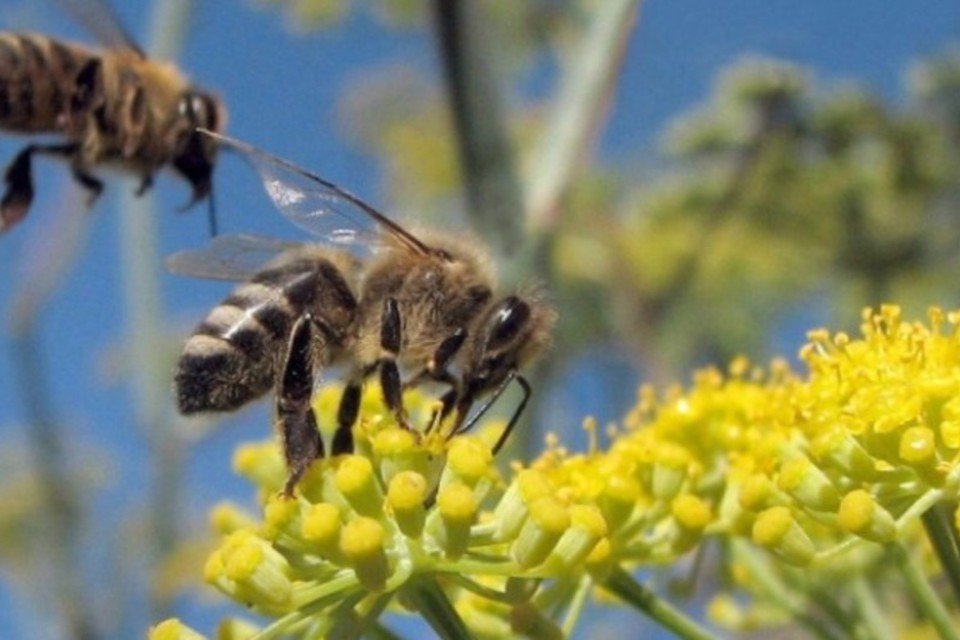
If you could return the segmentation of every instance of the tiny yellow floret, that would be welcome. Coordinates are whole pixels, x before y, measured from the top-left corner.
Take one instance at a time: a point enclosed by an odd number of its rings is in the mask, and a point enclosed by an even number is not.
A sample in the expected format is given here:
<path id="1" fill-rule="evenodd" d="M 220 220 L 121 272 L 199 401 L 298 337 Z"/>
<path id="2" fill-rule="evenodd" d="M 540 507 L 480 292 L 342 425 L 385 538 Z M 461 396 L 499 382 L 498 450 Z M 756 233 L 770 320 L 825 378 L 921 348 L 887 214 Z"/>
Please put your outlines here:
<path id="1" fill-rule="evenodd" d="M 903 433 L 900 440 L 899 453 L 900 458 L 906 462 L 911 463 L 922 463 L 927 461 L 934 456 L 936 448 L 936 438 L 935 433 L 931 429 L 921 426 L 907 428 Z"/>
<path id="2" fill-rule="evenodd" d="M 174 618 L 166 620 L 151 628 L 148 636 L 148 640 L 206 640 L 204 636 L 189 628 L 177 619 Z"/>
<path id="3" fill-rule="evenodd" d="M 467 486 L 458 482 L 454 482 L 440 490 L 437 501 L 437 506 L 444 520 L 451 521 L 472 523 L 476 516 L 478 505 L 477 501 L 471 489 Z"/>
<path id="4" fill-rule="evenodd" d="M 301 534 L 305 540 L 317 544 L 322 550 L 332 550 L 338 542 L 341 528 L 341 516 L 340 511 L 335 505 L 328 503 L 318 503 L 310 506 L 305 513 L 301 525 Z"/>
<path id="5" fill-rule="evenodd" d="M 447 465 L 457 476 L 468 483 L 472 483 L 489 473 L 493 459 L 490 449 L 474 438 L 468 437 L 458 437 L 451 443 L 447 457 Z"/>
<path id="6" fill-rule="evenodd" d="M 673 515 L 681 525 L 689 529 L 700 530 L 706 527 L 712 521 L 712 511 L 710 505 L 700 498 L 690 494 L 683 494 L 674 499 L 671 509 Z"/>

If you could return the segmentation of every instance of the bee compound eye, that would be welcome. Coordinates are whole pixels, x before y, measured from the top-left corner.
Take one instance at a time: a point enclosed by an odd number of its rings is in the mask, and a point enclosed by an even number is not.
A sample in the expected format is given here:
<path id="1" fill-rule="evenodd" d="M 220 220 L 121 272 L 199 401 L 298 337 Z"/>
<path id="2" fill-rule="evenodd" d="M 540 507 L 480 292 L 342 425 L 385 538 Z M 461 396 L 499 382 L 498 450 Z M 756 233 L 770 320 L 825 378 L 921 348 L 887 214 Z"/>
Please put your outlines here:
<path id="1" fill-rule="evenodd" d="M 492 321 L 488 342 L 488 348 L 495 348 L 503 345 L 514 338 L 530 317 L 530 308 L 527 303 L 515 296 L 510 296 L 498 305 L 497 309 L 493 312 Z"/>

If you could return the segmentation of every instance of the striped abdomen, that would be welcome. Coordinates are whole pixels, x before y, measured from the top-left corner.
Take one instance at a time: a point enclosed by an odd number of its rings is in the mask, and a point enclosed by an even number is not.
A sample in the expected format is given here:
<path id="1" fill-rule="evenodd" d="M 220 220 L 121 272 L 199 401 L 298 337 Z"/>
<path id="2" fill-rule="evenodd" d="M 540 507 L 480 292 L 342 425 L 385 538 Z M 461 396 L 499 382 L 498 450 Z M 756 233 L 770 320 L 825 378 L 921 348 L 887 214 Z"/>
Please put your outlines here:
<path id="1" fill-rule="evenodd" d="M 5 32 L 0 34 L 0 128 L 25 133 L 54 132 L 58 130 L 58 118 L 66 109 L 72 93 L 78 71 L 93 55 L 90 51 L 75 45 L 62 43 L 42 35 Z"/>
<path id="2" fill-rule="evenodd" d="M 314 255 L 280 262 L 258 273 L 251 281 L 240 286 L 207 316 L 185 345 L 176 376 L 177 397 L 180 411 L 185 414 L 203 411 L 228 411 L 236 409 L 264 394 L 272 388 L 284 357 L 291 328 L 297 319 L 308 312 L 325 324 L 347 334 L 351 334 L 357 303 L 341 271 L 329 260 Z M 324 361 L 333 359 L 340 345 L 325 343 Z"/>

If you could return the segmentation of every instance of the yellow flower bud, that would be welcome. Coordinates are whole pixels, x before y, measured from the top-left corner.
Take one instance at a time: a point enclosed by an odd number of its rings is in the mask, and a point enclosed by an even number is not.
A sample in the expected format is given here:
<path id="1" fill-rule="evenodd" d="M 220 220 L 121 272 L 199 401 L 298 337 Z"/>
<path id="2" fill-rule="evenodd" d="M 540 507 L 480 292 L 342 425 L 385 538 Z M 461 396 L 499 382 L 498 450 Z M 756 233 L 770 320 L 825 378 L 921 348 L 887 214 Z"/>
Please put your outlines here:
<path id="1" fill-rule="evenodd" d="M 238 530 L 243 529 L 251 528 L 255 526 L 255 522 L 254 517 L 230 502 L 220 502 L 214 506 L 211 510 L 209 518 L 211 527 L 213 531 L 222 535 L 226 535 Z"/>
<path id="2" fill-rule="evenodd" d="M 807 458 L 796 458 L 784 464 L 781 469 L 778 483 L 780 488 L 802 504 L 814 510 L 833 512 L 837 509 L 840 499 L 839 494 L 827 476 Z"/>
<path id="3" fill-rule="evenodd" d="M 310 506 L 305 512 L 301 524 L 301 535 L 303 539 L 315 545 L 321 554 L 328 559 L 335 560 L 339 558 L 339 539 L 342 526 L 341 514 L 339 509 L 334 505 L 329 503 L 318 503 Z"/>
<path id="4" fill-rule="evenodd" d="M 189 628 L 177 619 L 173 618 L 166 620 L 151 628 L 148 635 L 148 640 L 206 640 L 206 637 Z"/>
<path id="5" fill-rule="evenodd" d="M 856 490 L 847 494 L 841 502 L 838 514 L 838 526 L 843 530 L 872 541 L 880 543 L 888 542 L 894 539 L 897 533 L 895 520 L 883 507 L 879 505 L 867 491 L 861 490 Z"/>
<path id="6" fill-rule="evenodd" d="M 449 448 L 447 456 L 447 469 L 455 477 L 469 487 L 473 487 L 479 479 L 490 474 L 492 468 L 493 458 L 489 448 L 478 440 L 467 436 L 462 436 L 454 439 Z"/>
<path id="7" fill-rule="evenodd" d="M 599 502 L 604 517 L 611 530 L 616 530 L 629 519 L 640 499 L 642 492 L 641 485 L 635 478 L 618 474 L 614 474 L 607 478 Z"/>
<path id="8" fill-rule="evenodd" d="M 469 543 L 470 529 L 476 519 L 479 506 L 472 490 L 465 484 L 455 481 L 440 489 L 437 500 L 437 507 L 441 516 L 442 528 L 442 541 L 447 556 L 454 559 L 460 557 L 466 550 Z"/>
<path id="9" fill-rule="evenodd" d="M 390 481 L 387 496 L 387 502 L 401 531 L 407 536 L 413 538 L 419 538 L 423 529 L 426 511 L 424 505 L 427 495 L 427 482 L 421 474 L 411 471 L 403 471 L 396 474 Z"/>
<path id="10" fill-rule="evenodd" d="M 277 446 L 272 441 L 262 443 L 251 443 L 242 445 L 236 449 L 233 458 L 233 467 L 234 471 L 262 488 L 272 491 L 279 491 L 284 485 L 287 479 L 288 471 Z"/>
<path id="11" fill-rule="evenodd" d="M 599 541 L 607 535 L 608 528 L 599 508 L 593 505 L 572 505 L 569 510 L 570 520 L 570 527 L 563 533 L 546 562 L 551 571 L 561 575 L 582 563 Z"/>
<path id="12" fill-rule="evenodd" d="M 335 482 L 337 488 L 347 501 L 359 514 L 371 517 L 378 517 L 382 512 L 383 498 L 372 464 L 368 458 L 358 455 L 351 455 L 342 460 L 336 471 Z"/>
<path id="13" fill-rule="evenodd" d="M 800 566 L 808 564 L 813 558 L 815 554 L 815 549 L 812 542 L 805 532 L 797 523 L 787 507 L 778 506 L 768 509 L 760 514 L 754 524 L 752 536 L 755 543 L 769 549 L 779 557 L 789 563 Z"/>
<path id="14" fill-rule="evenodd" d="M 347 559 L 355 571 L 358 579 L 363 586 L 372 591 L 379 591 L 384 588 L 389 572 L 388 562 L 385 549 L 386 533 L 382 525 L 372 518 L 360 517 L 346 524 L 341 531 L 340 542 L 340 551 Z"/>
<path id="15" fill-rule="evenodd" d="M 531 568 L 541 563 L 555 547 L 560 538 L 570 525 L 570 515 L 565 506 L 555 499 L 550 497 L 542 497 L 534 501 L 530 506 L 529 517 L 523 526 L 517 538 L 511 548 L 511 553 L 514 559 L 524 568 Z"/>

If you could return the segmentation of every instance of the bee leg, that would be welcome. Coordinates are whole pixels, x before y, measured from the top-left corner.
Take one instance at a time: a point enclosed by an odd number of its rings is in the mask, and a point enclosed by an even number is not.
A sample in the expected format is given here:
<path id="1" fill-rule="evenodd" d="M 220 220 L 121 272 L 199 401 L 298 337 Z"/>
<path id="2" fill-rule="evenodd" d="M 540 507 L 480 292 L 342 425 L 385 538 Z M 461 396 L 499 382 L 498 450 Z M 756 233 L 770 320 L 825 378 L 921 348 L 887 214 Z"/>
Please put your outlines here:
<path id="1" fill-rule="evenodd" d="M 4 181 L 6 185 L 6 190 L 0 203 L 0 232 L 4 231 L 13 226 L 25 217 L 35 194 L 32 175 L 32 156 L 36 153 L 42 153 L 70 157 L 75 155 L 79 149 L 79 145 L 71 143 L 60 145 L 28 145 L 17 154 L 6 170 Z"/>
<path id="2" fill-rule="evenodd" d="M 151 172 L 143 175 L 140 183 L 135 191 L 135 197 L 141 197 L 147 193 L 154 185 L 154 176 Z"/>
<path id="3" fill-rule="evenodd" d="M 381 358 L 377 364 L 379 370 L 381 387 L 386 405 L 394 415 L 401 428 L 410 429 L 402 403 L 402 386 L 396 358 L 400 351 L 402 339 L 402 328 L 398 305 L 396 300 L 392 298 L 387 298 L 384 303 L 381 324 L 381 334 L 380 339 L 381 347 L 387 355 Z"/>
<path id="4" fill-rule="evenodd" d="M 307 314 L 298 319 L 293 328 L 278 383 L 276 398 L 276 412 L 278 429 L 281 435 L 283 450 L 290 474 L 284 489 L 284 494 L 290 496 L 299 480 L 314 460 L 324 455 L 323 445 L 317 425 L 311 402 L 314 379 L 312 345 L 312 318 Z"/>
<path id="5" fill-rule="evenodd" d="M 433 412 L 429 424 L 425 430 L 425 434 L 429 434 L 433 429 L 444 421 L 450 413 L 454 407 L 460 391 L 458 386 L 454 386 L 443 395 L 440 400 L 441 406 Z"/>
<path id="6" fill-rule="evenodd" d="M 451 436 L 462 434 L 472 429 L 477 423 L 499 399 L 512 381 L 516 380 L 520 385 L 524 395 L 497 441 L 491 450 L 495 455 L 505 443 L 526 407 L 532 393 L 531 387 L 526 379 L 515 371 L 511 371 L 486 402 L 464 423 L 454 429 Z M 457 419 L 463 419 L 463 414 Z"/>
<path id="7" fill-rule="evenodd" d="M 492 448 L 493 455 L 496 455 L 507 441 L 524 410 L 531 396 L 531 388 L 527 380 L 522 375 L 516 375 L 516 379 L 523 391 L 524 395 L 521 401 L 515 410 L 507 425 Z"/>
<path id="8" fill-rule="evenodd" d="M 32 148 L 28 146 L 17 155 L 7 169 L 4 179 L 7 187 L 0 205 L 0 228 L 4 231 L 18 223 L 25 217 L 34 196 L 31 163 Z"/>
<path id="9" fill-rule="evenodd" d="M 337 420 L 337 427 L 332 444 L 332 455 L 336 455 L 353 452 L 353 441 L 352 428 L 358 416 L 361 397 L 362 384 L 360 380 L 353 380 L 348 383 L 343 392 L 338 409 Z"/>
<path id="10" fill-rule="evenodd" d="M 102 181 L 91 174 L 78 164 L 74 164 L 72 168 L 72 174 L 77 183 L 87 192 L 85 200 L 85 205 L 88 209 L 92 207 L 101 195 L 105 185 Z"/>
<path id="11" fill-rule="evenodd" d="M 461 327 L 441 342 L 438 346 L 424 370 L 417 374 L 414 378 L 428 378 L 441 383 L 447 384 L 451 387 L 441 398 L 441 408 L 433 413 L 424 433 L 429 433 L 449 415 L 460 392 L 459 381 L 448 370 L 449 363 L 458 352 L 466 340 L 467 332 L 465 328 Z"/>

